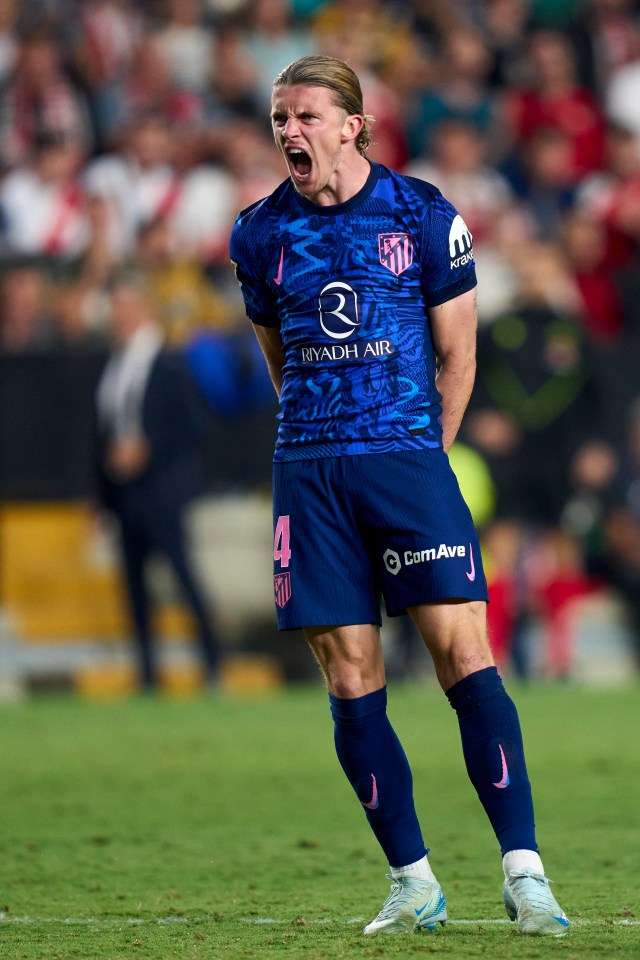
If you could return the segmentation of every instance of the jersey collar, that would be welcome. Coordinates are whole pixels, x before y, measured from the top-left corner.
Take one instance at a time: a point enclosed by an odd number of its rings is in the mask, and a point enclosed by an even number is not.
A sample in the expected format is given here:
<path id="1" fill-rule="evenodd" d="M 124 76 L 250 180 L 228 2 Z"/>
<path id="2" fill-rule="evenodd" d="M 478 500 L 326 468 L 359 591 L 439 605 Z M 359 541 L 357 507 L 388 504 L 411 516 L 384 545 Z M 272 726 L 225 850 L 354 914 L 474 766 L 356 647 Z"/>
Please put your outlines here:
<path id="1" fill-rule="evenodd" d="M 318 216 L 333 217 L 347 213 L 356 208 L 371 195 L 380 177 L 381 168 L 378 163 L 368 161 L 371 169 L 364 186 L 352 197 L 343 203 L 332 205 L 318 205 L 297 193 L 291 184 L 291 186 L 296 202 L 307 214 L 314 214 Z"/>

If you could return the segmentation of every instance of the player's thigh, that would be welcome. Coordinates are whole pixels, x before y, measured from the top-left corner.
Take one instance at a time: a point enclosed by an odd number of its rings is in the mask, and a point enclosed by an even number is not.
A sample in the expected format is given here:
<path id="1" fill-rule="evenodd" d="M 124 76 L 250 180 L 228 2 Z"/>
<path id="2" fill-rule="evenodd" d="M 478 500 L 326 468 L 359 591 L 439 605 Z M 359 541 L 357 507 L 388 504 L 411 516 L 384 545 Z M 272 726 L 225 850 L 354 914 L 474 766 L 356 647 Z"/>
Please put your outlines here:
<path id="1" fill-rule="evenodd" d="M 370 558 L 352 509 L 349 487 L 350 457 L 279 463 L 274 464 L 274 590 L 279 628 L 286 629 L 331 625 L 344 625 L 380 622 L 379 600 Z"/>
<path id="2" fill-rule="evenodd" d="M 314 653 L 325 678 L 329 692 L 336 696 L 347 699 L 357 698 L 382 688 L 385 683 L 385 672 L 379 627 L 374 624 L 357 624 L 337 627 L 323 626 L 304 629 L 305 636 Z"/>

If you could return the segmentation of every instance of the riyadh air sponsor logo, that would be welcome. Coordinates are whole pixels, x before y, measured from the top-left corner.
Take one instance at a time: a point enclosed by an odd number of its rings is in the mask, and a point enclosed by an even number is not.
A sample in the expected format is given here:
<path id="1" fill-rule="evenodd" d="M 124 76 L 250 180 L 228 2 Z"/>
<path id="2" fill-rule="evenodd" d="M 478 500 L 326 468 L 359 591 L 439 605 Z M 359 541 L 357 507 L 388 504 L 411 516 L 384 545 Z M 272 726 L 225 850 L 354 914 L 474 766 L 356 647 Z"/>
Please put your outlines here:
<path id="1" fill-rule="evenodd" d="M 465 265 L 473 260 L 472 237 L 464 221 L 460 215 L 456 215 L 451 225 L 449 234 L 450 270 Z"/>
<path id="2" fill-rule="evenodd" d="M 407 233 L 378 234 L 379 246 L 379 259 L 381 264 L 397 276 L 407 270 L 413 263 L 414 247 L 413 237 Z"/>
<path id="3" fill-rule="evenodd" d="M 339 344 L 312 344 L 301 347 L 299 351 L 300 362 L 304 364 L 317 364 L 325 362 L 345 361 L 345 362 L 381 359 L 394 354 L 396 350 L 396 343 L 386 337 L 378 340 L 364 341 L 355 341 L 351 343 Z"/>
<path id="4" fill-rule="evenodd" d="M 381 360 L 394 354 L 397 348 L 396 342 L 388 338 L 380 338 L 366 340 L 356 337 L 350 342 L 346 342 L 356 334 L 360 325 L 358 295 L 350 285 L 342 281 L 331 281 L 322 288 L 319 295 L 319 322 L 321 330 L 326 336 L 340 343 L 309 343 L 298 348 L 298 357 L 301 364 L 314 365 L 330 362 L 353 362 L 375 360 Z"/>
<path id="5" fill-rule="evenodd" d="M 351 337 L 359 325 L 357 294 L 350 285 L 341 281 L 331 281 L 321 291 L 319 297 L 319 316 L 321 329 L 326 335 L 335 340 L 342 341 Z"/>
<path id="6" fill-rule="evenodd" d="M 383 561 L 388 572 L 395 576 L 399 573 L 403 565 L 407 567 L 419 564 L 437 561 L 444 559 L 463 558 L 467 556 L 467 548 L 463 545 L 450 545 L 442 543 L 438 546 L 416 551 L 406 550 L 401 557 L 398 552 L 390 548 L 386 550 L 383 556 Z"/>

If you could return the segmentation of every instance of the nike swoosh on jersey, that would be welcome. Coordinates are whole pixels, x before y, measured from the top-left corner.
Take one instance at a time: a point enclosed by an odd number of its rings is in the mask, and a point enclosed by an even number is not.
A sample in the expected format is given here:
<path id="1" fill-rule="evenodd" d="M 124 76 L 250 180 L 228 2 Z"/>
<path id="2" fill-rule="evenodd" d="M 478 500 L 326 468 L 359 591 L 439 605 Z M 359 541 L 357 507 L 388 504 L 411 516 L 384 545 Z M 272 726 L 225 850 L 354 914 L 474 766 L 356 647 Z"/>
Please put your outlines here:
<path id="1" fill-rule="evenodd" d="M 272 279 L 276 285 L 280 285 L 282 281 L 283 270 L 284 250 L 284 246 L 282 245 L 281 249 L 279 265 L 277 275 Z"/>

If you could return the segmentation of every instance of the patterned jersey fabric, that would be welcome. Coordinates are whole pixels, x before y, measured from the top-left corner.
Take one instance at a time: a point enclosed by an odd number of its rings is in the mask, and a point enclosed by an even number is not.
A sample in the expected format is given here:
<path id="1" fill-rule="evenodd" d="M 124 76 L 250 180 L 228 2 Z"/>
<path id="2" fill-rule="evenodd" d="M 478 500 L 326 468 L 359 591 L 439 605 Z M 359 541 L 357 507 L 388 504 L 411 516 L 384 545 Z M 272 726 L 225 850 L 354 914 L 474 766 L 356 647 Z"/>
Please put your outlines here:
<path id="1" fill-rule="evenodd" d="M 440 397 L 435 385 L 436 361 L 430 333 L 429 309 L 472 289 L 476 283 L 471 237 L 461 217 L 436 187 L 374 163 L 364 188 L 346 203 L 321 207 L 298 195 L 288 179 L 272 195 L 241 212 L 232 231 L 231 251 L 249 317 L 255 324 L 279 328 L 285 357 L 275 461 L 286 461 L 441 446 Z"/>

